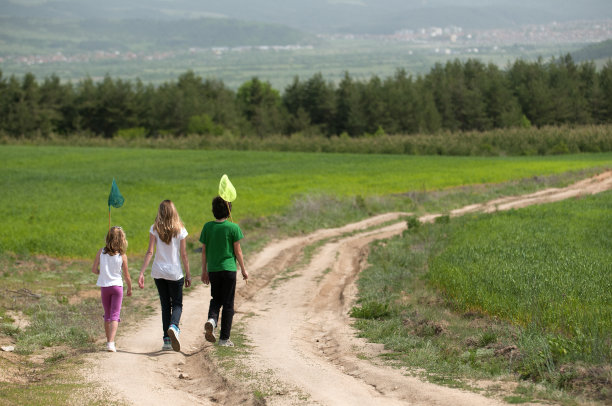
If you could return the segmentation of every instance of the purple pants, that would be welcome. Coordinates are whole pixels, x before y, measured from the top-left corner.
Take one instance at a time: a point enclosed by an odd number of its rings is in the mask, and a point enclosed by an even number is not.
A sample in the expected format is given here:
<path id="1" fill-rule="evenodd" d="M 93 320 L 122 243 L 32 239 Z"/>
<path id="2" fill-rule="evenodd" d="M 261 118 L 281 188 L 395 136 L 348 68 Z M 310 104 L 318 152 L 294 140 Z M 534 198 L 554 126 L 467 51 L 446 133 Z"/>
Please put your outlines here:
<path id="1" fill-rule="evenodd" d="M 122 302 L 123 292 L 123 286 L 110 286 L 108 287 L 101 287 L 101 298 L 105 314 L 104 315 L 104 321 L 120 321 L 120 314 Z"/>

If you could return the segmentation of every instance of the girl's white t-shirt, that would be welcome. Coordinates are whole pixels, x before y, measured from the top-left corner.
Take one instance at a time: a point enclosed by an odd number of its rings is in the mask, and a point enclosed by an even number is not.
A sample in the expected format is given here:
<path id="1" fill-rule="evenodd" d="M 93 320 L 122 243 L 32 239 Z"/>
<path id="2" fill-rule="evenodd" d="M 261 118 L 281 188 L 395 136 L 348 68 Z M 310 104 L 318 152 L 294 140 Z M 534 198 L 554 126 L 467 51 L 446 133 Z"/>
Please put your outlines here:
<path id="1" fill-rule="evenodd" d="M 100 263 L 99 265 L 100 271 L 97 282 L 97 286 L 103 287 L 116 286 L 123 286 L 122 273 L 122 265 L 123 261 L 121 253 L 112 256 L 107 254 L 103 250 L 100 254 Z"/>
<path id="2" fill-rule="evenodd" d="M 180 257 L 180 241 L 184 239 L 189 234 L 183 226 L 178 235 L 172 238 L 170 244 L 167 244 L 160 239 L 158 234 L 153 224 L 150 229 L 150 234 L 154 235 L 156 239 L 156 248 L 155 257 L 152 266 L 151 276 L 155 279 L 163 279 L 176 281 L 183 277 L 183 272 Z"/>

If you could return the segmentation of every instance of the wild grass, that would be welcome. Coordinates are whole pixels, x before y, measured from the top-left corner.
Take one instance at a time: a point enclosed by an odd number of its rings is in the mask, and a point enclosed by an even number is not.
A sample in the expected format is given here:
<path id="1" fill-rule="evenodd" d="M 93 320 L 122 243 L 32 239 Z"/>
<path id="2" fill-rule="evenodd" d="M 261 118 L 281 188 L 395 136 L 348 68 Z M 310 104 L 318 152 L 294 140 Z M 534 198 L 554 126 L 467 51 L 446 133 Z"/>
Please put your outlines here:
<path id="1" fill-rule="evenodd" d="M 556 338 L 550 338 L 547 342 L 554 360 L 582 360 L 595 363 L 612 362 L 612 252 L 609 248 L 612 240 L 612 193 L 607 193 L 546 205 L 452 221 L 443 253 L 430 260 L 430 279 L 457 307 L 466 311 L 479 311 L 510 321 L 521 326 L 561 334 Z"/>
<path id="2" fill-rule="evenodd" d="M 106 393 L 104 397 L 97 396 L 87 384 L 79 383 L 72 375 L 74 371 L 82 367 L 82 362 L 73 355 L 59 360 L 50 361 L 25 368 L 21 368 L 18 373 L 20 378 L 26 380 L 27 384 L 16 384 L 8 382 L 0 382 L 0 405 L 37 405 L 60 406 L 75 404 L 125 406 L 122 402 L 115 399 L 116 394 Z"/>
<path id="3" fill-rule="evenodd" d="M 599 195 L 507 212 L 450 219 L 411 227 L 403 236 L 374 244 L 368 261 L 373 265 L 360 274 L 358 305 L 351 311 L 361 335 L 375 342 L 383 343 L 389 352 L 385 357 L 431 380 L 455 386 L 472 386 L 472 390 L 482 390 L 470 382 L 474 378 L 513 380 L 524 379 L 530 393 L 517 393 L 506 400 L 514 402 L 545 400 L 573 405 L 575 396 L 606 404 L 611 398 L 612 330 L 610 324 L 611 260 L 609 251 L 611 192 Z M 535 390 L 528 382 L 545 383 L 544 390 Z"/>
<path id="4" fill-rule="evenodd" d="M 437 382 L 442 380 L 455 386 L 464 386 L 461 377 L 478 378 L 490 378 L 508 371 L 501 360 L 493 356 L 493 350 L 486 347 L 493 341 L 502 343 L 512 333 L 504 325 L 492 323 L 485 330 L 483 319 L 475 315 L 464 316 L 447 311 L 442 300 L 427 287 L 424 277 L 427 272 L 427 260 L 433 242 L 443 231 L 441 226 L 424 225 L 407 232 L 405 236 L 373 244 L 369 259 L 372 266 L 362 272 L 358 280 L 359 290 L 358 304 L 350 313 L 356 319 L 355 326 L 361 331 L 361 335 L 373 341 L 383 343 L 388 351 L 383 357 L 409 367 L 416 374 L 418 369 L 425 371 L 428 378 Z"/>
<path id="5" fill-rule="evenodd" d="M 0 404 L 5 405 L 16 405 L 39 404 L 43 404 L 51 406 L 56 405 L 65 405 L 70 403 L 71 393 L 83 389 L 84 385 L 74 384 L 65 384 L 60 382 L 50 384 L 48 383 L 43 385 L 39 384 L 30 385 L 26 391 L 21 387 L 10 385 L 6 383 L 0 382 L 0 393 L 2 397 Z M 103 401 L 96 404 L 103 405 Z"/>
<path id="6" fill-rule="evenodd" d="M 99 288 L 95 286 L 97 276 L 91 273 L 92 258 L 88 260 L 60 260 L 49 257 L 7 254 L 0 254 L 0 337 L 4 344 L 9 343 L 15 347 L 15 352 L 10 353 L 10 363 L 2 363 L 8 359 L 0 355 L 0 366 L 7 375 L 13 375 L 19 379 L 9 378 L 8 382 L 0 384 L 0 404 L 34 404 L 57 405 L 74 404 L 119 404 L 107 398 L 100 398 L 97 390 L 93 391 L 89 384 L 82 384 L 82 378 L 76 373 L 81 369 L 82 355 L 100 348 L 105 341 L 102 307 Z M 120 325 L 117 338 L 119 342 L 132 325 L 158 308 L 157 290 L 150 276 L 150 266 L 146 274 L 145 289 L 139 290 L 135 281 L 143 258 L 131 257 L 130 268 L 134 290 L 133 297 L 124 297 Z M 199 280 L 199 254 L 190 249 L 189 254 L 196 284 Z"/>
<path id="7" fill-rule="evenodd" d="M 254 136 L 241 137 L 228 133 L 218 136 L 192 134 L 184 137 L 166 136 L 154 137 L 136 136 L 117 136 L 113 138 L 93 137 L 88 134 L 81 135 L 75 134 L 67 136 L 53 135 L 46 137 L 22 138 L 0 137 L 0 144 L 114 147 L 169 149 L 259 151 L 377 154 L 434 155 L 459 156 L 505 156 L 554 155 L 591 152 L 612 152 L 612 125 L 582 125 L 580 126 L 551 126 L 539 128 L 517 128 L 489 130 L 491 131 L 447 132 L 435 134 L 387 135 L 383 131 L 377 135 L 358 137 L 350 137 L 346 135 L 328 137 L 315 134 L 294 134 L 290 136 L 275 135 L 262 138 Z"/>
<path id="8" fill-rule="evenodd" d="M 83 301 L 77 305 L 63 305 L 54 298 L 47 297 L 40 300 L 27 308 L 25 314 L 29 316 L 30 324 L 23 332 L 17 335 L 16 348 L 19 353 L 26 354 L 45 347 L 64 346 L 92 350 L 95 338 L 99 334 L 100 326 L 100 304 L 98 300 L 91 299 Z M 99 316 L 94 318 L 93 315 Z"/>
<path id="9" fill-rule="evenodd" d="M 112 179 L 116 179 L 120 190 L 126 200 L 123 207 L 111 211 L 113 224 L 123 226 L 129 242 L 128 253 L 145 251 L 148 238 L 147 231 L 154 220 L 159 203 L 164 199 L 172 199 L 195 242 L 204 222 L 211 219 L 210 203 L 216 192 L 221 174 L 227 173 L 239 193 L 233 211 L 234 221 L 257 223 L 259 218 L 283 215 L 296 200 L 308 205 L 306 195 L 326 195 L 336 199 L 353 198 L 357 208 L 364 200 L 376 196 L 387 196 L 398 209 L 412 205 L 408 192 L 438 190 L 465 185 L 503 182 L 536 176 L 556 174 L 609 165 L 612 161 L 612 154 L 592 154 L 539 157 L 488 158 L 480 157 L 421 157 L 397 155 L 314 154 L 302 153 L 219 151 L 192 151 L 100 148 L 0 146 L 1 171 L 0 184 L 6 192 L 0 196 L 0 216 L 3 220 L 3 230 L 0 236 L 0 251 L 21 254 L 44 254 L 56 257 L 89 258 L 102 246 L 108 225 L 108 211 L 107 200 Z M 343 220 L 352 218 L 349 210 L 335 213 Z M 332 199 L 329 209 L 335 207 Z"/>

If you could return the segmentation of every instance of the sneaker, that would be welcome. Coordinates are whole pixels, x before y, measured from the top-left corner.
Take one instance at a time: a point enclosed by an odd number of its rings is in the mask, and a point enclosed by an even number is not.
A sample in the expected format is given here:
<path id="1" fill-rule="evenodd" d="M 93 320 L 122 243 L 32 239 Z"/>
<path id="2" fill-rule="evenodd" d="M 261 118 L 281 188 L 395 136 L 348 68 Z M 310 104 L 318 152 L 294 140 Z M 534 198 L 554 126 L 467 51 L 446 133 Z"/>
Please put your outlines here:
<path id="1" fill-rule="evenodd" d="M 234 346 L 233 342 L 229 339 L 226 340 L 220 339 L 218 345 L 224 347 L 234 347 Z"/>
<path id="2" fill-rule="evenodd" d="M 168 336 L 170 337 L 172 349 L 177 352 L 180 351 L 180 344 L 179 337 L 180 331 L 178 327 L 176 325 L 172 324 L 168 330 Z"/>
<path id="3" fill-rule="evenodd" d="M 214 334 L 214 330 L 215 326 L 214 320 L 210 319 L 205 323 L 204 330 L 205 328 L 205 336 L 206 340 L 212 343 L 216 343 L 216 338 Z"/>
<path id="4" fill-rule="evenodd" d="M 168 351 L 172 350 L 172 347 L 171 340 L 169 337 L 165 337 L 164 340 L 163 346 L 162 347 L 162 351 Z"/>
<path id="5" fill-rule="evenodd" d="M 110 352 L 116 352 L 115 342 L 107 342 L 107 351 Z"/>

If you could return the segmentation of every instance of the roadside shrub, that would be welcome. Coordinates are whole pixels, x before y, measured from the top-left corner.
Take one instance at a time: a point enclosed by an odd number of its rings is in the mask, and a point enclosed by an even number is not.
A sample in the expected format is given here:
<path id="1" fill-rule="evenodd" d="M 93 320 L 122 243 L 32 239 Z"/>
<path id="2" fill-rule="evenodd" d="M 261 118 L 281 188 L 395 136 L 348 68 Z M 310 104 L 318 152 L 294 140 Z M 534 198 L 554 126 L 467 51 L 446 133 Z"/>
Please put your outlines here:
<path id="1" fill-rule="evenodd" d="M 190 117 L 188 124 L 188 133 L 192 134 L 209 135 L 213 135 L 220 136 L 223 134 L 224 130 L 223 126 L 214 123 L 212 119 L 208 114 L 203 114 Z"/>
<path id="2" fill-rule="evenodd" d="M 390 313 L 389 307 L 388 303 L 382 303 L 374 301 L 367 301 L 359 306 L 355 306 L 351 309 L 350 313 L 351 317 L 363 319 L 381 319 L 387 317 Z"/>
<path id="3" fill-rule="evenodd" d="M 435 218 L 434 223 L 439 224 L 449 224 L 450 222 L 450 216 L 448 215 L 442 215 L 440 216 Z"/>
<path id="4" fill-rule="evenodd" d="M 123 129 L 119 129 L 115 137 L 126 140 L 134 140 L 140 138 L 145 138 L 147 131 L 144 127 L 135 127 L 131 128 Z"/>
<path id="5" fill-rule="evenodd" d="M 406 221 L 407 230 L 410 232 L 416 231 L 420 228 L 421 224 L 417 216 L 410 216 Z"/>

